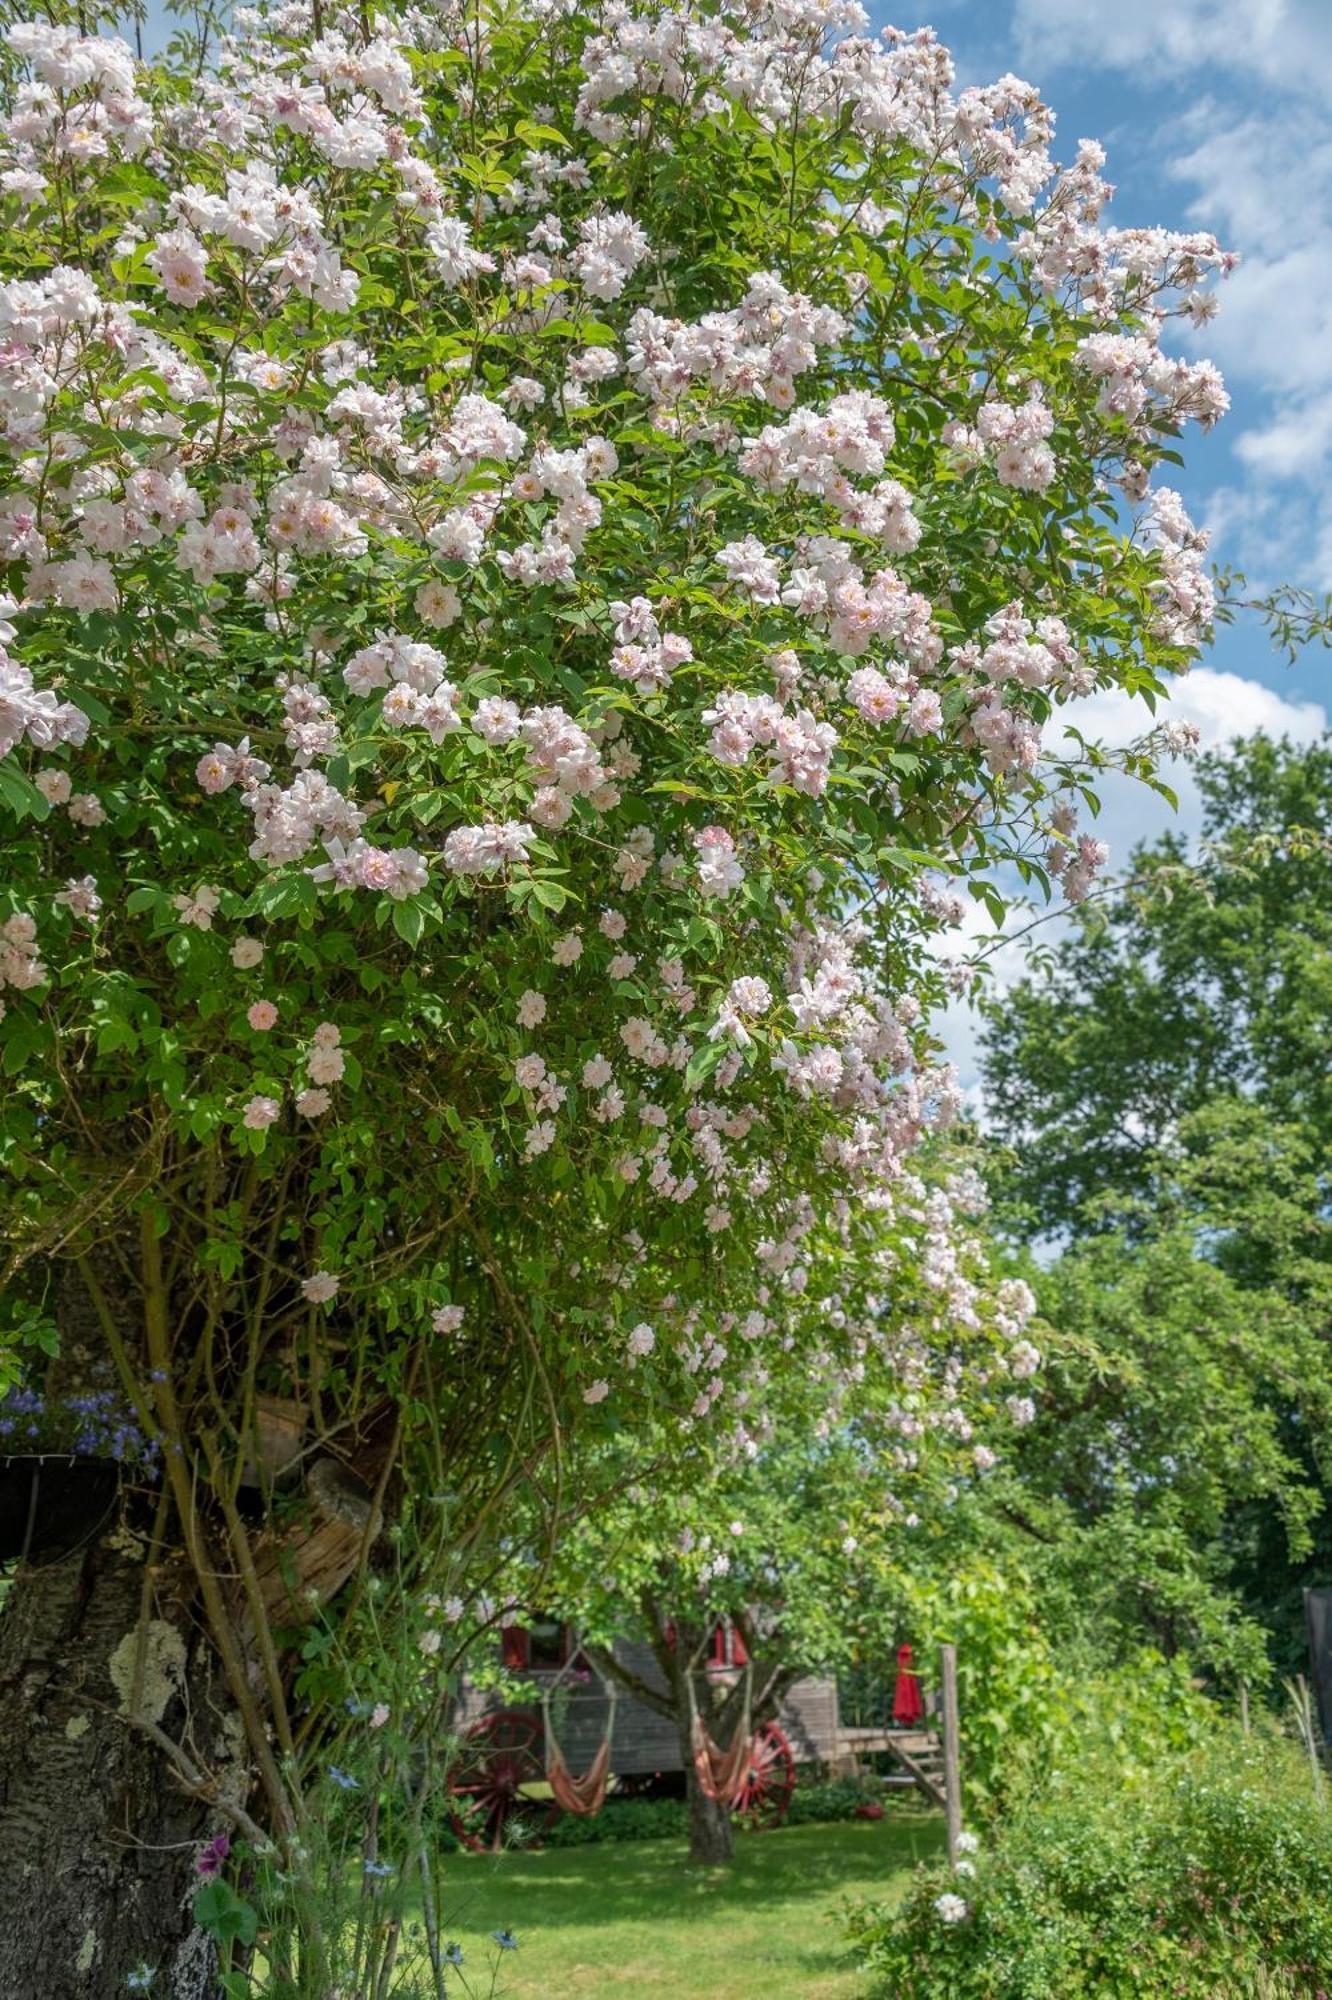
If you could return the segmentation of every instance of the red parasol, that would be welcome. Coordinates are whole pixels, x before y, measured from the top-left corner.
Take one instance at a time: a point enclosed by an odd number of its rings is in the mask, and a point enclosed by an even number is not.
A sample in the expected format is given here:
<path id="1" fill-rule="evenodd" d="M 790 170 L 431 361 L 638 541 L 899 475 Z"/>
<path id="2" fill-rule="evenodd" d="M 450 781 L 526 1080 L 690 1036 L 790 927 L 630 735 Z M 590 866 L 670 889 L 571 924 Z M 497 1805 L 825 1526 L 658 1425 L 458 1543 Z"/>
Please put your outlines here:
<path id="1" fill-rule="evenodd" d="M 898 1648 L 897 1657 L 898 1668 L 893 1701 L 893 1720 L 896 1725 L 909 1727 L 919 1724 L 925 1714 L 918 1677 L 912 1667 L 913 1656 L 911 1646 L 905 1643 Z"/>

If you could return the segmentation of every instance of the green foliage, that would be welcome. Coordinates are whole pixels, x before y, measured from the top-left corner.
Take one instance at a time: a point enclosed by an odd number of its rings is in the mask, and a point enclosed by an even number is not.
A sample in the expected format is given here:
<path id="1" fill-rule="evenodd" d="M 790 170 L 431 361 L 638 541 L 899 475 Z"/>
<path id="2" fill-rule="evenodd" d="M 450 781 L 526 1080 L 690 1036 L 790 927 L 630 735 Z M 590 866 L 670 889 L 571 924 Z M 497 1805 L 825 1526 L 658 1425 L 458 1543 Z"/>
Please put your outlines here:
<path id="1" fill-rule="evenodd" d="M 900 1626 L 911 1634 L 922 1674 L 931 1679 L 939 1643 L 952 1642 L 958 1649 L 959 1704 L 965 1792 L 970 1816 L 991 1822 L 1041 1773 L 1069 1756 L 1091 1731 L 1110 1743 L 1126 1769 L 1145 1770 L 1166 1745 L 1181 1751 L 1203 1737 L 1212 1711 L 1193 1686 L 1184 1660 L 1167 1661 L 1139 1642 L 1116 1672 L 1061 1636 L 1045 1583 L 1025 1572 L 1011 1546 L 994 1553 L 986 1544 L 987 1523 L 978 1507 L 970 1521 L 942 1530 L 917 1551 L 909 1575 L 902 1579 Z"/>
<path id="2" fill-rule="evenodd" d="M 786 1820 L 787 1825 L 846 1822 L 862 1818 L 864 1807 L 885 1803 L 884 1786 L 872 1777 L 848 1777 L 827 1779 L 821 1782 L 806 1782 L 802 1776 L 792 1794 Z M 894 1808 L 900 1814 L 906 1801 L 899 1801 Z"/>
<path id="3" fill-rule="evenodd" d="M 1167 1653 L 1182 1648 L 1223 1683 L 1267 1678 L 1270 1659 L 1293 1672 L 1304 1650 L 1300 1585 L 1319 1576 L 1332 1545 L 1325 1470 L 1332 1447 L 1327 1328 L 1332 1319 L 1332 1225 L 1327 1206 L 1332 1110 L 1325 1051 L 1332 1006 L 1332 745 L 1297 749 L 1258 738 L 1199 764 L 1207 826 L 1196 866 L 1173 839 L 1136 854 L 1130 879 L 1101 905 L 1084 912 L 1041 976 L 1023 983 L 990 1013 L 986 1057 L 988 1096 L 1009 1154 L 991 1174 L 996 1191 L 1021 1236 L 1054 1232 L 1068 1247 L 1039 1277 L 1048 1362 L 1035 1423 L 1011 1454 L 992 1497 L 1059 1635 L 1112 1658 L 1145 1635 Z"/>
<path id="4" fill-rule="evenodd" d="M 540 1845 L 560 1849 L 612 1842 L 636 1841 L 686 1836 L 688 1829 L 687 1803 L 681 1798 L 635 1798 L 609 1799 L 597 1814 L 588 1817 L 560 1814 L 540 1833 Z"/>
<path id="5" fill-rule="evenodd" d="M 198 1891 L 193 1902 L 194 1917 L 199 1926 L 221 1944 L 229 1946 L 235 1944 L 252 1945 L 258 1934 L 258 1916 L 253 1906 L 238 1895 L 227 1882 L 219 1879 L 210 1882 Z"/>
<path id="6" fill-rule="evenodd" d="M 1244 1740 L 1234 1729 L 1217 1729 L 1203 1746 L 1182 1755 L 1160 1754 L 1141 1769 L 1125 1763 L 1104 1738 L 1060 1766 L 1046 1786 L 1033 1790 L 967 1874 L 936 1867 L 922 1873 L 900 1913 L 860 1911 L 853 1920 L 860 1950 L 886 2000 L 1139 2000 L 1145 1993 L 1177 2000 L 1312 2000 L 1325 1990 L 1332 1959 L 1332 1818 L 1312 1795 L 1307 1768 L 1276 1735 Z M 960 1921 L 945 1921 L 936 1905 L 940 1896 L 960 1896 L 967 1908 Z"/>
<path id="7" fill-rule="evenodd" d="M 530 1841 L 517 1843 L 557 1849 L 685 1836 L 688 1830 L 688 1812 L 684 1798 L 626 1797 L 609 1798 L 597 1814 L 585 1817 L 561 1813 L 534 1830 Z M 884 1787 L 875 1778 L 817 1780 L 801 1775 L 790 1800 L 785 1824 L 791 1826 L 844 1822 L 857 1819 L 865 1805 L 884 1800 Z M 432 1837 L 444 1845 L 456 1844 L 456 1837 L 445 1827 L 436 1828 Z"/>
<path id="8" fill-rule="evenodd" d="M 1296 747 L 1257 736 L 1230 752 L 1201 757 L 1195 771 L 1205 813 L 1201 852 L 1193 866 L 1175 835 L 1135 851 L 1127 878 L 1111 897 L 1082 907 L 1069 934 L 1049 955 L 1038 976 L 1007 991 L 989 1010 L 985 1049 L 986 1100 L 998 1134 L 1015 1149 L 1005 1192 L 1034 1227 L 1049 1232 L 1087 1224 L 1090 1199 L 1108 1196 L 1101 1226 L 1110 1226 L 1127 1196 L 1152 1202 L 1161 1190 L 1160 1165 L 1183 1117 L 1219 1103 L 1257 1105 L 1304 1136 L 1315 1171 L 1323 1168 L 1332 1131 L 1332 1083 L 1325 1058 L 1332 1002 L 1332 743 Z"/>

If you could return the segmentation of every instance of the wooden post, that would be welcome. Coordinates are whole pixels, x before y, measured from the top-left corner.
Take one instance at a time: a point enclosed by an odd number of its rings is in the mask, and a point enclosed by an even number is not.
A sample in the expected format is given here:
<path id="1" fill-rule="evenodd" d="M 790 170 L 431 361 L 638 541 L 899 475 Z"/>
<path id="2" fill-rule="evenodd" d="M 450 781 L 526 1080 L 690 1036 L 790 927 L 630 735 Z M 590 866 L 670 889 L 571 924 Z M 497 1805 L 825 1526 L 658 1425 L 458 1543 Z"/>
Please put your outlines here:
<path id="1" fill-rule="evenodd" d="M 1244 1679 L 1239 1682 L 1239 1692 L 1240 1714 L 1242 1733 L 1247 1737 L 1250 1733 L 1249 1701 L 1247 1683 Z"/>
<path id="2" fill-rule="evenodd" d="M 950 1643 L 941 1646 L 943 1731 L 948 1860 L 951 1867 L 958 1861 L 958 1840 L 962 1830 L 962 1810 L 956 1648 Z"/>

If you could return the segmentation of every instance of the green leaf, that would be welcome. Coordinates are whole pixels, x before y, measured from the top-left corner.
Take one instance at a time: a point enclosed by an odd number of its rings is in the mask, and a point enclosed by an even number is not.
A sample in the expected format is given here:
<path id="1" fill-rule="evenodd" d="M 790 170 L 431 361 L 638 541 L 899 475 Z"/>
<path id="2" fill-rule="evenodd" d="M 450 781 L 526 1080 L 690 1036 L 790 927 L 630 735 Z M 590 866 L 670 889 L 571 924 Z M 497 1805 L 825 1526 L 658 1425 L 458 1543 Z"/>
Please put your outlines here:
<path id="1" fill-rule="evenodd" d="M 50 813 L 50 806 L 40 791 L 19 771 L 7 762 L 0 762 L 0 799 L 19 820 L 28 819 L 42 820 Z"/>
<path id="2" fill-rule="evenodd" d="M 197 1892 L 193 1906 L 194 1917 L 201 1927 L 223 1943 L 239 1942 L 248 1945 L 256 1940 L 258 1929 L 258 1918 L 253 1906 L 241 1899 L 230 1885 L 220 1880 L 214 1880 Z"/>

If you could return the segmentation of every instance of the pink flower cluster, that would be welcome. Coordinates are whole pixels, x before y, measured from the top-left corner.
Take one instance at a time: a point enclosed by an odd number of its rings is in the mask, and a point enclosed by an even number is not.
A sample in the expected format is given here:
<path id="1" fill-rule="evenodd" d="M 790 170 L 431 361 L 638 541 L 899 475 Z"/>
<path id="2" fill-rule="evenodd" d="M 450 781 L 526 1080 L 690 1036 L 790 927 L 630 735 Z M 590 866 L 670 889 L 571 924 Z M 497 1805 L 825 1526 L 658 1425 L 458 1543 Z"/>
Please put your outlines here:
<path id="1" fill-rule="evenodd" d="M 682 635 L 670 632 L 662 633 L 650 602 L 640 595 L 629 602 L 618 600 L 610 602 L 610 614 L 615 621 L 614 634 L 616 644 L 611 656 L 611 670 L 617 679 L 629 682 L 641 696 L 667 688 L 676 668 L 693 659 L 693 648 Z"/>
<path id="2" fill-rule="evenodd" d="M 719 762 L 735 767 L 743 766 L 755 747 L 762 747 L 768 758 L 768 778 L 772 784 L 784 784 L 809 797 L 819 797 L 826 787 L 832 756 L 839 740 L 833 725 L 819 721 L 807 707 L 789 713 L 773 697 L 725 690 L 703 714 L 702 721 L 711 725 L 709 748 Z"/>
<path id="3" fill-rule="evenodd" d="M 62 743 L 81 745 L 86 741 L 90 719 L 73 703 L 59 700 L 51 692 L 38 690 L 28 669 L 12 659 L 0 647 L 0 757 L 5 756 L 26 738 L 37 748 L 49 748 Z"/>

